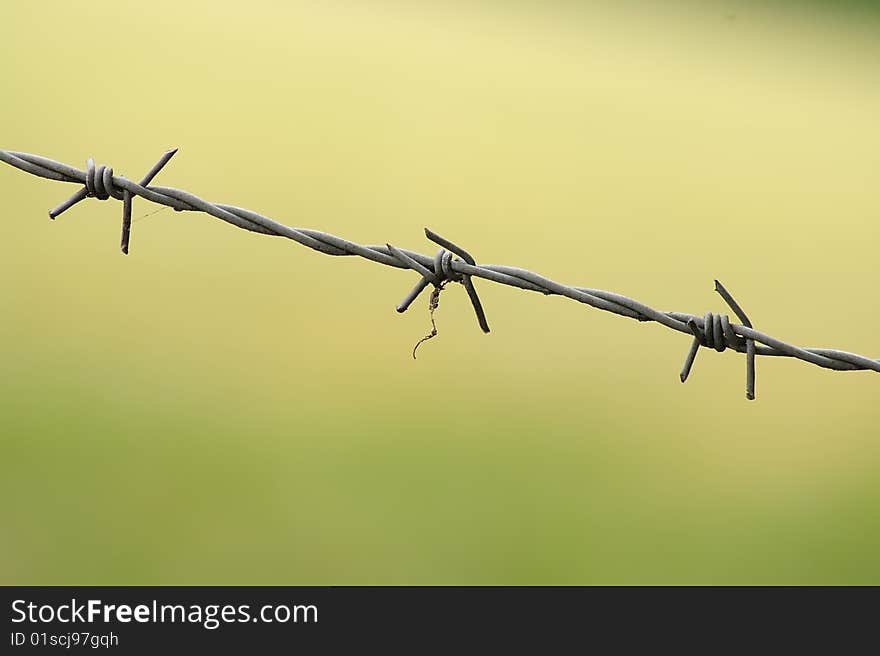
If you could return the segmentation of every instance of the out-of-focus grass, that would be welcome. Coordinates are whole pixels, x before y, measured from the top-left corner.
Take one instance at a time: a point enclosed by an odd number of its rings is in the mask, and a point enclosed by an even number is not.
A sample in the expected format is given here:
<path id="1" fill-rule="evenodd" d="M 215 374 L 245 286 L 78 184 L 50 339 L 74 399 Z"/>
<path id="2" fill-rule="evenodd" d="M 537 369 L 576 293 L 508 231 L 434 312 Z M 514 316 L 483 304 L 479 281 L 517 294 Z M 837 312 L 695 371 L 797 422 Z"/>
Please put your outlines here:
<path id="1" fill-rule="evenodd" d="M 3 496 L 15 502 L 5 506 L 5 554 L 16 564 L 6 581 L 53 582 L 211 582 L 388 583 L 744 582 L 865 581 L 878 576 L 873 547 L 880 536 L 873 509 L 880 500 L 868 475 L 853 479 L 812 462 L 812 476 L 791 472 L 805 467 L 797 456 L 788 470 L 777 446 L 765 447 L 781 471 L 765 472 L 753 462 L 736 461 L 721 471 L 706 470 L 712 459 L 682 441 L 674 426 L 647 426 L 647 419 L 611 417 L 591 400 L 566 399 L 570 411 L 540 413 L 491 393 L 475 402 L 454 394 L 435 411 L 413 393 L 363 406 L 345 396 L 321 406 L 315 397 L 294 412 L 243 410 L 226 394 L 182 402 L 157 383 L 139 386 L 139 399 L 123 393 L 89 391 L 92 374 L 79 379 L 4 394 L 4 416 L 16 417 L 4 442 Z M 703 441 L 716 443 L 720 435 L 707 430 Z M 539 393 L 537 407 L 550 405 Z"/>
<path id="2" fill-rule="evenodd" d="M 3 167 L 4 220 L 0 221 L 0 494 L 0 580 L 9 583 L 709 583 L 878 582 L 877 390 L 873 374 L 837 374 L 786 360 L 758 361 L 758 402 L 744 401 L 742 357 L 702 352 L 687 387 L 676 382 L 687 338 L 566 302 L 478 282 L 494 333 L 481 336 L 461 288 L 444 291 L 437 317 L 440 333 L 412 362 L 410 348 L 429 326 L 423 300 L 401 318 L 392 309 L 417 277 L 351 258 L 330 259 L 287 242 L 237 231 L 204 216 L 164 212 L 135 223 L 130 257 L 116 253 L 120 205 L 91 200 L 49 225 L 42 213 L 72 189 Z M 12 101 L 2 104 L 5 146 L 78 162 L 90 155 L 135 178 L 169 145 L 183 148 L 156 182 L 255 209 L 291 224 L 325 229 L 352 239 L 431 250 L 419 233 L 427 224 L 489 261 L 525 266 L 560 280 L 619 291 L 668 310 L 719 310 L 711 279 L 721 277 L 761 329 L 799 343 L 876 353 L 873 244 L 877 242 L 880 89 L 875 85 L 878 46 L 864 24 L 741 8 L 734 22 L 706 7 L 516 5 L 250 3 L 172 4 L 159 1 L 146 19 L 138 5 L 121 1 L 109 18 L 98 6 L 4 5 L 1 71 Z M 137 199 L 136 218 L 154 209 Z"/>

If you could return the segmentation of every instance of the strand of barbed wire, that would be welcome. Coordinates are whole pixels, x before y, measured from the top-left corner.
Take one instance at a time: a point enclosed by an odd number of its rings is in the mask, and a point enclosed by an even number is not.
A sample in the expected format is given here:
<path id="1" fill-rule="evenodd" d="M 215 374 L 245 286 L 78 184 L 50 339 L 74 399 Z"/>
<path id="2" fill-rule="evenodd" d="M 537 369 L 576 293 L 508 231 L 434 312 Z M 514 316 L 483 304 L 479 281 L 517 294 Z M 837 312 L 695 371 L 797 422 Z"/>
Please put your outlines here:
<path id="1" fill-rule="evenodd" d="M 139 183 L 115 174 L 110 166 L 96 166 L 93 159 L 87 159 L 85 171 L 42 156 L 15 151 L 0 150 L 0 160 L 27 173 L 47 179 L 83 185 L 71 197 L 48 212 L 53 220 L 85 198 L 115 199 L 123 201 L 121 251 L 127 254 L 130 248 L 133 198 L 140 197 L 175 210 L 203 212 L 242 229 L 268 235 L 281 236 L 324 254 L 336 256 L 356 256 L 394 268 L 414 270 L 419 276 L 418 282 L 397 306 L 397 312 L 404 312 L 425 289 L 433 287 L 429 305 L 432 313 L 432 332 L 436 334 L 433 315 L 439 301 L 439 292 L 449 283 L 460 283 L 465 288 L 481 330 L 488 334 L 489 326 L 472 277 L 547 295 L 559 295 L 607 312 L 644 322 L 655 322 L 692 338 L 680 376 L 682 382 L 687 380 L 700 349 L 733 350 L 746 355 L 746 397 L 755 399 L 755 360 L 757 356 L 791 357 L 828 369 L 840 371 L 870 370 L 880 373 L 880 360 L 836 349 L 799 347 L 756 330 L 739 304 L 718 280 L 714 287 L 742 323 L 732 323 L 727 315 L 709 312 L 701 316 L 686 313 L 660 311 L 627 296 L 602 290 L 563 284 L 525 269 L 502 265 L 480 264 L 464 249 L 427 228 L 424 235 L 440 248 L 433 257 L 390 245 L 361 245 L 322 231 L 290 227 L 251 210 L 229 205 L 208 202 L 191 193 L 176 188 L 152 185 L 152 181 L 178 150 L 174 149 L 165 152 Z"/>

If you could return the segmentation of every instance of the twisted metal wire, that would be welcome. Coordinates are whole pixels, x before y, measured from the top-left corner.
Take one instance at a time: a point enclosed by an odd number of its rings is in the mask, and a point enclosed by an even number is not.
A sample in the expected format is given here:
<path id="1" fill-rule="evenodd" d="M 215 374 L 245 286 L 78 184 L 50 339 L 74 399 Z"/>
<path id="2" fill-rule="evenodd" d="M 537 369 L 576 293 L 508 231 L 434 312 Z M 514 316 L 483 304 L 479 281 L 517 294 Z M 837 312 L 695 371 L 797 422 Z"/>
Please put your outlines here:
<path id="1" fill-rule="evenodd" d="M 476 277 L 525 290 L 566 297 L 604 311 L 640 321 L 652 321 L 693 337 L 680 375 L 681 382 L 686 382 L 700 348 L 711 348 L 721 352 L 728 348 L 746 354 L 746 397 L 751 400 L 755 398 L 755 356 L 792 357 L 828 369 L 841 371 L 870 370 L 880 373 L 880 361 L 840 350 L 819 348 L 801 348 L 755 330 L 744 311 L 719 281 L 715 280 L 715 288 L 742 323 L 732 324 L 727 315 L 710 312 L 701 317 L 687 313 L 659 311 L 629 297 L 602 290 L 565 285 L 524 269 L 499 265 L 477 264 L 473 257 L 461 247 L 426 228 L 426 237 L 440 247 L 434 258 L 390 245 L 361 245 L 321 231 L 286 226 L 258 213 L 234 206 L 211 203 L 185 191 L 174 188 L 150 185 L 153 179 L 176 153 L 175 149 L 167 151 L 138 183 L 115 174 L 110 166 L 95 166 L 93 159 L 87 160 L 86 171 L 44 157 L 15 151 L 0 150 L 0 161 L 39 177 L 83 185 L 75 194 L 48 213 L 52 220 L 85 198 L 92 197 L 102 200 L 112 198 L 123 201 L 121 251 L 128 254 L 130 239 L 132 202 L 135 195 L 180 211 L 201 211 L 243 229 L 267 235 L 282 236 L 322 253 L 337 256 L 355 255 L 379 264 L 417 272 L 421 278 L 396 308 L 403 313 L 429 285 L 433 285 L 432 305 L 447 282 L 459 282 L 465 287 L 481 329 L 488 334 L 489 326 L 472 278 Z"/>

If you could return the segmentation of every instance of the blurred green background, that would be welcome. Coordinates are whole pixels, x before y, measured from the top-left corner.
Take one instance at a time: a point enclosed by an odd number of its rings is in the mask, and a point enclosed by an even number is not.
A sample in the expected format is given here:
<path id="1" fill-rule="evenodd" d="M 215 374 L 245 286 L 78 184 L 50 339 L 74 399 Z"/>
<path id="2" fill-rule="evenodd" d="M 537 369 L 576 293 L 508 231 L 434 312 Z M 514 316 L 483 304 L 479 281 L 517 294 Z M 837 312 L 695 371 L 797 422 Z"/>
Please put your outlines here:
<path id="1" fill-rule="evenodd" d="M 75 189 L 2 166 L 0 234 L 0 581 L 9 584 L 195 584 L 880 583 L 880 377 L 870 372 L 836 373 L 787 359 L 758 360 L 758 401 L 745 401 L 743 357 L 702 351 L 687 386 L 677 380 L 690 339 L 653 324 L 639 324 L 568 301 L 477 281 L 493 333 L 481 335 L 462 288 L 450 286 L 436 315 L 440 334 L 411 359 L 412 345 L 430 328 L 425 297 L 403 316 L 393 309 L 418 277 L 353 258 L 329 258 L 282 239 L 247 233 L 200 214 L 164 212 L 137 198 L 131 256 L 118 253 L 120 203 L 84 202 L 51 224 L 45 213 Z M 433 254 L 421 230 L 427 225 L 471 250 L 479 261 L 527 267 L 560 281 L 626 293 L 663 310 L 726 311 L 711 282 L 719 277 L 743 305 L 758 328 L 798 344 L 880 355 L 876 293 L 880 223 L 880 18 L 862 2 L 835 11 L 818 2 L 481 2 L 119 2 L 6 2 L 0 10 L 3 147 L 46 155 L 83 168 L 87 156 L 138 179 L 168 146 L 182 149 L 156 180 L 216 201 L 252 208 L 291 225 L 323 229 L 362 243 L 390 243 Z"/>

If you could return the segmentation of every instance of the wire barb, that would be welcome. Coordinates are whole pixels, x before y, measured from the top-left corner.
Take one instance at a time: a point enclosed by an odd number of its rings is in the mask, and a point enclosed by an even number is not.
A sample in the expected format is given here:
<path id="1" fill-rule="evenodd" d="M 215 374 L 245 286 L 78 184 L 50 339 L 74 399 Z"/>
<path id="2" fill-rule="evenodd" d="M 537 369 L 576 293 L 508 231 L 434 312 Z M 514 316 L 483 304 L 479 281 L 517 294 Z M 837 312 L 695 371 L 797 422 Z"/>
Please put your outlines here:
<path id="1" fill-rule="evenodd" d="M 748 400 L 755 400 L 755 380 L 756 374 L 755 355 L 755 344 L 753 339 L 746 338 L 746 361 L 747 371 L 746 396 Z M 751 328 L 753 327 L 748 317 L 736 301 L 719 281 L 715 279 L 715 289 L 722 297 L 738 317 L 744 326 Z"/>
<path id="2" fill-rule="evenodd" d="M 755 345 L 753 339 L 745 339 L 737 335 L 730 323 L 728 316 L 707 312 L 703 319 L 703 328 L 699 326 L 694 318 L 688 319 L 687 325 L 694 337 L 680 374 L 681 383 L 686 382 L 700 347 L 709 347 L 723 353 L 728 347 L 741 351 L 745 348 L 747 369 L 746 396 L 749 400 L 755 400 Z M 715 279 L 715 289 L 727 303 L 742 322 L 745 327 L 752 328 L 752 324 L 739 305 L 719 281 Z"/>
<path id="3" fill-rule="evenodd" d="M 681 382 L 687 380 L 701 346 L 723 351 L 728 348 L 746 354 L 746 395 L 750 400 L 755 398 L 755 356 L 791 357 L 828 369 L 840 371 L 870 370 L 880 373 L 880 360 L 836 349 L 802 348 L 755 330 L 742 309 L 720 282 L 715 281 L 717 291 L 742 323 L 733 325 L 726 315 L 708 313 L 701 317 L 687 313 L 660 311 L 627 296 L 602 290 L 565 285 L 525 269 L 499 265 L 478 265 L 467 251 L 426 228 L 425 236 L 441 248 L 434 257 L 385 245 L 379 246 L 361 245 L 322 231 L 287 226 L 253 211 L 233 206 L 211 203 L 180 189 L 149 185 L 177 150 L 167 151 L 139 183 L 114 175 L 111 167 L 97 166 L 88 159 L 85 171 L 45 157 L 16 151 L 0 150 L 0 160 L 30 174 L 52 180 L 83 185 L 79 190 L 49 213 L 53 219 L 88 196 L 104 200 L 111 198 L 123 200 L 122 252 L 127 253 L 130 237 L 132 201 L 135 195 L 178 211 L 199 211 L 243 229 L 267 235 L 282 236 L 321 253 L 336 256 L 356 256 L 390 267 L 415 270 L 421 277 L 418 282 L 396 308 L 403 313 L 429 285 L 435 286 L 428 306 L 434 311 L 439 301 L 439 290 L 449 282 L 460 282 L 465 287 L 482 331 L 488 334 L 489 328 L 481 302 L 472 281 L 475 277 L 512 287 L 544 294 L 563 296 L 598 309 L 642 322 L 656 322 L 674 331 L 691 336 L 692 342 L 680 374 Z M 437 333 L 432 314 L 433 337 Z"/>
<path id="4" fill-rule="evenodd" d="M 84 186 L 65 201 L 49 211 L 49 217 L 53 220 L 78 203 L 88 197 L 95 197 L 100 200 L 106 200 L 112 197 L 123 202 L 123 210 L 121 240 L 121 250 L 122 254 L 128 254 L 129 250 L 132 210 L 132 201 L 135 194 L 129 189 L 120 190 L 116 184 L 121 178 L 114 179 L 112 167 L 102 165 L 96 168 L 93 159 L 88 158 Z M 157 162 L 140 181 L 139 186 L 146 187 L 155 177 L 174 155 L 179 150 L 175 148 L 165 152 Z"/>
<path id="5" fill-rule="evenodd" d="M 404 267 L 413 269 L 423 276 L 396 308 L 399 313 L 405 312 L 411 304 L 429 284 L 442 288 L 448 282 L 461 282 L 467 291 L 480 327 L 485 334 L 490 332 L 487 320 L 478 295 L 469 275 L 456 271 L 453 265 L 453 253 L 459 257 L 460 261 L 476 268 L 476 262 L 469 253 L 452 242 L 425 228 L 425 233 L 428 239 L 441 246 L 434 258 L 431 269 L 422 264 L 409 255 L 389 244 L 385 245 L 391 253 Z"/>

